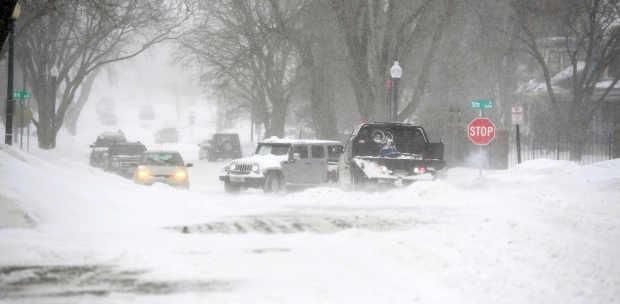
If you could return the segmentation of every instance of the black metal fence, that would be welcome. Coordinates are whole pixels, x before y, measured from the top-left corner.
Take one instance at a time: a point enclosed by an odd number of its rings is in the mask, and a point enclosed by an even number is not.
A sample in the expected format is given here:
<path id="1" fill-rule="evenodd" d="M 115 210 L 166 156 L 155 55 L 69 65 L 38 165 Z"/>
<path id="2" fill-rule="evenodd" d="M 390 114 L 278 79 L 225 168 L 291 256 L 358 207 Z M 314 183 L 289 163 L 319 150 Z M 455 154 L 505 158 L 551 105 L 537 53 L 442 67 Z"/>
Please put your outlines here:
<path id="1" fill-rule="evenodd" d="M 521 157 L 521 161 L 531 160 L 541 158 L 547 158 L 555 160 L 570 160 L 570 152 L 572 143 L 562 136 L 556 135 L 557 136 L 525 135 L 520 135 Z M 596 137 L 586 138 L 583 147 L 581 160 L 574 163 L 585 165 L 612 159 L 612 134 L 600 135 Z M 510 138 L 509 167 L 518 164 L 518 160 L 516 136 L 516 132 L 512 131 Z"/>

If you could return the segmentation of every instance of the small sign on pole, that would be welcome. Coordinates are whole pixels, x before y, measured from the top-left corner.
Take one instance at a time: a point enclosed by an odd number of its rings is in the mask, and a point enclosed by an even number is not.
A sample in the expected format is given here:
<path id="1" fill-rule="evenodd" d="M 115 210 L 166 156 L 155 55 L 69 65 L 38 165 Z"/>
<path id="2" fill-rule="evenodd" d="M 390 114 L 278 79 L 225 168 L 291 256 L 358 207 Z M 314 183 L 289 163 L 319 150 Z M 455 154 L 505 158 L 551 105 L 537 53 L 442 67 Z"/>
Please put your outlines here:
<path id="1" fill-rule="evenodd" d="M 492 109 L 493 107 L 493 101 L 491 100 L 473 100 L 471 103 L 471 108 L 474 109 Z"/>
<path id="2" fill-rule="evenodd" d="M 524 120 L 523 112 L 523 108 L 520 106 L 516 106 L 518 107 L 512 107 L 511 110 L 511 118 L 512 124 L 516 125 L 523 124 Z"/>
<path id="3" fill-rule="evenodd" d="M 31 92 L 25 91 L 15 91 L 17 92 L 13 92 L 13 97 L 14 99 L 18 99 L 31 98 Z"/>

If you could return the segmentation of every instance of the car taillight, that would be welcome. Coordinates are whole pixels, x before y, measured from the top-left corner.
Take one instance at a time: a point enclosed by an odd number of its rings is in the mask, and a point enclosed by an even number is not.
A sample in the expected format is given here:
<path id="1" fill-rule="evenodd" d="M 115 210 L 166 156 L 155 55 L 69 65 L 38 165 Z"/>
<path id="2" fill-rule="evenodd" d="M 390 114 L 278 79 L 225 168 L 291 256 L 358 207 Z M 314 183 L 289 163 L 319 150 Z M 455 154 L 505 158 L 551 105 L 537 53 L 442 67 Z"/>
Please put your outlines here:
<path id="1" fill-rule="evenodd" d="M 208 150 L 208 147 L 207 146 L 203 146 L 202 149 L 204 150 Z"/>

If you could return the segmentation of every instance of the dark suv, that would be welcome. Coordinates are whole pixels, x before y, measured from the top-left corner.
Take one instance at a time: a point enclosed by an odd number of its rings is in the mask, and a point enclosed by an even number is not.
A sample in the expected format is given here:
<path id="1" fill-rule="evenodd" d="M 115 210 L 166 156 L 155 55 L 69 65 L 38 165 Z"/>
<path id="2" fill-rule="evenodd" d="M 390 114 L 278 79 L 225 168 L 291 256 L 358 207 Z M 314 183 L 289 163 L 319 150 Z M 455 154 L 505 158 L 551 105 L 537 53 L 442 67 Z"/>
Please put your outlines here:
<path id="1" fill-rule="evenodd" d="M 165 128 L 161 129 L 155 133 L 155 143 L 175 143 L 179 141 L 178 132 L 176 128 Z"/>
<path id="2" fill-rule="evenodd" d="M 105 172 L 111 172 L 124 177 L 132 177 L 143 152 L 147 150 L 145 146 L 139 142 L 116 142 L 109 147 L 107 154 L 104 158 L 104 166 L 103 168 Z"/>
<path id="3" fill-rule="evenodd" d="M 234 133 L 215 133 L 209 141 L 205 148 L 207 149 L 207 160 L 213 162 L 220 158 L 228 158 L 237 159 L 242 157 L 242 150 L 240 145 L 239 138 L 238 134 Z"/>
<path id="4" fill-rule="evenodd" d="M 104 158 L 107 153 L 110 146 L 115 142 L 126 142 L 125 135 L 121 132 L 106 132 L 99 135 L 94 143 L 90 145 L 91 151 L 89 164 L 93 167 L 98 167 L 103 168 L 105 162 Z"/>

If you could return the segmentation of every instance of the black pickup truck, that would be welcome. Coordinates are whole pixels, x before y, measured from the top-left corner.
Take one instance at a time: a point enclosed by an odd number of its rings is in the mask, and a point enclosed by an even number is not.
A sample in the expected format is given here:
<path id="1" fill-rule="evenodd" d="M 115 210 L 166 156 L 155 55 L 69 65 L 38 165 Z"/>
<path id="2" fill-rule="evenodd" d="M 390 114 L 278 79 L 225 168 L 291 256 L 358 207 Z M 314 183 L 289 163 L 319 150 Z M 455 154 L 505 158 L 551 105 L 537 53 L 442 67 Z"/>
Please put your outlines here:
<path id="1" fill-rule="evenodd" d="M 446 167 L 446 162 L 443 158 L 444 154 L 444 146 L 443 141 L 436 143 L 430 143 L 427 134 L 422 127 L 404 123 L 370 123 L 357 126 L 350 136 L 346 144 L 345 149 L 338 162 L 339 186 L 345 190 L 358 190 L 363 189 L 369 191 L 389 186 L 398 186 L 407 185 L 419 180 L 435 180 L 438 172 Z"/>

